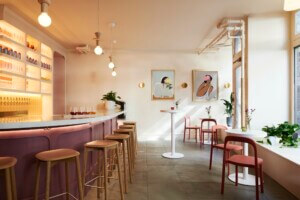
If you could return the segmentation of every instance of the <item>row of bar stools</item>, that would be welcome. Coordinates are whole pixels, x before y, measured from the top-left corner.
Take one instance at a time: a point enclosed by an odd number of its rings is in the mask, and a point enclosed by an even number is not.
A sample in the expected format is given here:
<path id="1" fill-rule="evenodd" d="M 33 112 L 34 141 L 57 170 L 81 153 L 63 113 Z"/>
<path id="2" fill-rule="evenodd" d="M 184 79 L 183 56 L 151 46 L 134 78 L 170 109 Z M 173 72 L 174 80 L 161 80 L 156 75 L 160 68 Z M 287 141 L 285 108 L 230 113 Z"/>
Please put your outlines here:
<path id="1" fill-rule="evenodd" d="M 100 198 L 100 189 L 104 189 L 105 200 L 108 200 L 108 179 L 114 177 L 108 177 L 108 162 L 107 164 L 108 155 L 107 155 L 109 150 L 113 150 L 117 158 L 118 177 L 119 181 L 121 200 L 124 200 L 122 184 L 121 175 L 120 165 L 119 154 L 119 142 L 111 140 L 97 140 L 85 144 L 84 151 L 84 163 L 83 178 L 82 176 L 84 188 L 87 186 L 93 187 L 92 186 L 88 184 L 95 179 L 90 180 L 86 182 L 85 180 L 86 172 L 86 168 L 87 162 L 88 152 L 93 151 L 97 151 L 98 153 L 98 173 L 96 178 L 97 180 L 97 197 Z M 104 172 L 104 176 L 101 176 L 101 162 L 100 151 L 104 151 L 104 161 L 102 167 Z M 101 178 L 104 178 L 104 187 L 101 187 L 100 184 Z"/>
<path id="2" fill-rule="evenodd" d="M 129 140 L 130 136 L 125 134 L 112 134 L 114 135 L 109 135 L 105 136 L 105 139 L 109 140 L 113 140 L 119 142 L 122 146 L 123 165 L 124 177 L 125 194 L 126 193 L 128 193 L 127 179 L 126 154 L 126 146 L 127 148 L 128 168 L 129 174 L 129 180 L 131 184 L 132 182 L 132 177 L 131 168 L 132 170 L 131 149 L 130 151 L 131 145 L 130 147 Z"/>
<path id="3" fill-rule="evenodd" d="M 6 199 L 9 200 L 17 200 L 17 193 L 16 188 L 15 175 L 14 166 L 16 165 L 17 161 L 17 159 L 13 157 L 0 157 L 0 172 L 4 171 L 5 176 L 6 190 Z"/>
<path id="4" fill-rule="evenodd" d="M 37 200 L 39 199 L 39 186 L 40 172 L 41 164 L 44 163 L 46 164 L 46 184 L 45 199 L 48 200 L 51 198 L 58 197 L 65 194 L 68 200 L 70 195 L 71 196 L 76 199 L 73 195 L 69 193 L 69 162 L 72 161 L 76 163 L 77 179 L 78 183 L 79 197 L 80 200 L 83 200 L 83 193 L 81 179 L 79 152 L 72 149 L 57 149 L 53 150 L 45 151 L 39 153 L 35 156 L 37 160 L 37 168 L 36 177 L 35 194 L 34 199 Z M 64 162 L 65 164 L 65 170 L 66 192 L 58 195 L 53 196 L 55 197 L 50 197 L 51 168 L 59 162 Z"/>

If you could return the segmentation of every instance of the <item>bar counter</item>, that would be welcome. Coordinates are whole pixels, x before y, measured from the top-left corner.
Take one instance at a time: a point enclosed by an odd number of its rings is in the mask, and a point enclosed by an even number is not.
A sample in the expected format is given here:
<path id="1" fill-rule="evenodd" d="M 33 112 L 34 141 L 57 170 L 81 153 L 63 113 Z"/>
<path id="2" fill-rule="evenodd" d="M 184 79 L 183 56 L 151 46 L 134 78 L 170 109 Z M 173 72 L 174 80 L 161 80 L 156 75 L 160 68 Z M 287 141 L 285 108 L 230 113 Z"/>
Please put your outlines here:
<path id="1" fill-rule="evenodd" d="M 68 116 L 56 116 L 46 119 L 34 119 L 29 118 L 22 122 L 17 123 L 15 122 L 1 123 L 0 140 L 0 156 L 9 156 L 16 157 L 18 161 L 15 167 L 18 197 L 18 199 L 32 199 L 34 194 L 36 163 L 35 154 L 47 150 L 62 148 L 69 148 L 74 149 L 80 152 L 81 169 L 83 165 L 83 152 L 84 144 L 90 141 L 103 139 L 106 134 L 111 134 L 113 130 L 117 128 L 117 116 L 123 113 L 119 111 L 111 111 L 107 112 L 103 112 L 93 116 L 79 116 L 81 118 Z M 53 167 L 51 175 L 51 195 L 56 195 L 65 191 L 65 180 L 64 165 L 59 165 Z M 70 192 L 77 196 L 77 180 L 75 174 L 75 166 L 70 165 Z M 87 180 L 91 177 L 95 167 L 98 155 L 93 153 L 88 157 Z M 40 188 L 39 197 L 42 199 L 45 191 L 45 166 L 42 165 L 41 171 Z M 6 199 L 5 194 L 5 187 L 0 187 L 0 200 Z M 0 185 L 4 185 L 2 177 L 0 179 Z"/>

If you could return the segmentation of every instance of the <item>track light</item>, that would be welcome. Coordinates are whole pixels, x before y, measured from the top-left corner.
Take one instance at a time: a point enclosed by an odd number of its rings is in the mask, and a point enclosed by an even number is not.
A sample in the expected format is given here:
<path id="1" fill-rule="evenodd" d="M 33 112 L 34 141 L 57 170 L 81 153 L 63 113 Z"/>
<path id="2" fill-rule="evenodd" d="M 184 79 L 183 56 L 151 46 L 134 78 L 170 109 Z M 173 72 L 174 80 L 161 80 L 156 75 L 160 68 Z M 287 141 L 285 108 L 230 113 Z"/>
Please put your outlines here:
<path id="1" fill-rule="evenodd" d="M 48 14 L 48 8 L 51 2 L 51 0 L 38 0 L 38 1 L 41 5 L 41 13 L 38 17 L 38 21 L 40 25 L 44 27 L 48 27 L 50 26 L 52 21 L 50 16 Z"/>

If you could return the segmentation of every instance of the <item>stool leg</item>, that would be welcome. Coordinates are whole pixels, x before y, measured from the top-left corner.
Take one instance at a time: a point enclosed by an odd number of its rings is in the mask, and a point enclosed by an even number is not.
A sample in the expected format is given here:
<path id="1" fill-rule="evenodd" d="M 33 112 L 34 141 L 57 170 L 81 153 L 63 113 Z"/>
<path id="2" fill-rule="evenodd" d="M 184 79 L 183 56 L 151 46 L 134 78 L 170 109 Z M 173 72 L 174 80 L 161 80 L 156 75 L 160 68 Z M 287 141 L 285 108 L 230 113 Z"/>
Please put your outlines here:
<path id="1" fill-rule="evenodd" d="M 50 189 L 51 175 L 51 163 L 49 160 L 47 163 L 47 168 L 46 172 L 47 170 L 46 177 L 46 188 L 45 199 L 48 200 L 49 200 L 50 193 Z"/>
<path id="2" fill-rule="evenodd" d="M 80 196 L 79 199 L 82 200 L 83 200 L 83 193 L 81 179 L 82 181 L 81 177 L 80 162 L 79 156 L 76 156 L 75 160 L 76 160 L 77 177 L 78 184 L 79 196 Z"/>
<path id="3" fill-rule="evenodd" d="M 69 200 L 69 171 L 68 167 L 69 169 L 68 162 L 69 161 L 65 161 L 65 176 L 66 190 L 66 194 L 67 192 L 66 196 L 66 200 Z"/>
<path id="4" fill-rule="evenodd" d="M 119 150 L 118 145 L 116 150 L 117 152 L 117 160 L 118 174 L 120 188 L 121 200 L 124 200 L 123 192 L 122 185 L 122 181 L 120 168 L 120 164 L 119 153 L 118 155 Z"/>
<path id="5" fill-rule="evenodd" d="M 97 155 L 98 159 L 98 162 L 97 160 L 98 164 L 98 175 L 99 177 L 97 179 L 97 198 L 100 198 L 100 191 L 101 193 L 100 188 L 101 174 L 101 160 L 100 151 L 97 152 L 98 156 Z"/>
<path id="6" fill-rule="evenodd" d="M 132 166 L 133 169 L 134 167 L 134 158 L 135 160 L 134 155 L 134 143 L 132 137 L 130 137 L 129 140 L 131 148 L 131 153 L 130 151 L 131 155 L 131 159 L 132 161 L 131 160 Z"/>
<path id="7" fill-rule="evenodd" d="M 12 195 L 11 186 L 11 182 L 10 169 L 8 168 L 5 169 L 5 173 L 6 189 L 6 194 L 7 200 L 12 200 Z"/>
<path id="8" fill-rule="evenodd" d="M 107 180 L 107 151 L 108 150 L 104 149 L 104 186 L 105 200 L 108 200 L 108 194 L 107 185 L 108 187 Z M 118 151 L 117 154 L 118 156 Z"/>
<path id="9" fill-rule="evenodd" d="M 122 149 L 123 155 L 123 162 L 124 168 L 123 166 L 124 170 L 124 180 L 125 192 L 127 195 L 128 191 L 127 180 L 127 176 L 126 161 L 126 156 L 125 147 L 125 143 L 124 139 L 122 143 L 122 147 L 123 151 Z"/>
<path id="10" fill-rule="evenodd" d="M 16 200 L 17 200 L 17 192 L 16 185 L 15 172 L 14 167 L 11 167 L 10 172 L 11 170 L 11 179 L 12 189 L 13 199 Z"/>
<path id="11" fill-rule="evenodd" d="M 38 200 L 39 192 L 39 187 L 40 173 L 40 163 L 41 162 L 37 161 L 36 177 L 35 189 L 35 193 L 34 200 Z"/>
<path id="12" fill-rule="evenodd" d="M 131 159 L 130 150 L 129 140 L 126 140 L 127 150 L 127 152 L 128 156 L 127 154 L 128 160 L 129 173 L 130 183 L 132 183 L 132 171 L 131 173 L 132 169 Z"/>
<path id="13" fill-rule="evenodd" d="M 86 173 L 87 159 L 88 155 L 87 148 L 84 148 L 84 162 L 83 173 L 82 178 L 83 192 L 84 194 L 85 188 L 85 179 Z"/>

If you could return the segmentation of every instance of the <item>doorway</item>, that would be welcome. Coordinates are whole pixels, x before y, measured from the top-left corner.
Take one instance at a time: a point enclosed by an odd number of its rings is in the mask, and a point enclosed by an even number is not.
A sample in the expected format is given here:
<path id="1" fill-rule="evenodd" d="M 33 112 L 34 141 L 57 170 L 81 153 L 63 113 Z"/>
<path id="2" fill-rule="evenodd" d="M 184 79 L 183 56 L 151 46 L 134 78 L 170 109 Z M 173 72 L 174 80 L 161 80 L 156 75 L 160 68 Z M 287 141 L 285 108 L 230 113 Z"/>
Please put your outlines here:
<path id="1" fill-rule="evenodd" d="M 65 67 L 65 57 L 57 52 L 54 52 L 53 79 L 53 113 L 54 115 L 58 115 L 65 114 L 65 110 L 66 108 L 65 106 L 66 94 Z"/>

